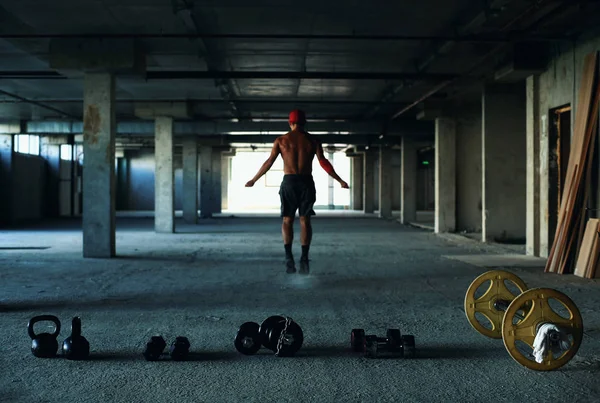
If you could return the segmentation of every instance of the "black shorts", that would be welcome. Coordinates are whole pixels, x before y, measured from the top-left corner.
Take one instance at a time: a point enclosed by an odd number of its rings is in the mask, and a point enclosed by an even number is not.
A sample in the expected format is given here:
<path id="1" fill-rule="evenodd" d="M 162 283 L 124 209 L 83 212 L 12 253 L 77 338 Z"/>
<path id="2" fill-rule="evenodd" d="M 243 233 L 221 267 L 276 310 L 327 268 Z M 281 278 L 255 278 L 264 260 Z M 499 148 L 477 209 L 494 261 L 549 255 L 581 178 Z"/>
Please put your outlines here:
<path id="1" fill-rule="evenodd" d="M 279 191 L 281 203 L 281 217 L 294 217 L 297 209 L 300 216 L 310 216 L 315 215 L 313 208 L 316 198 L 316 191 L 314 181 L 311 175 L 286 174 L 283 179 Z"/>

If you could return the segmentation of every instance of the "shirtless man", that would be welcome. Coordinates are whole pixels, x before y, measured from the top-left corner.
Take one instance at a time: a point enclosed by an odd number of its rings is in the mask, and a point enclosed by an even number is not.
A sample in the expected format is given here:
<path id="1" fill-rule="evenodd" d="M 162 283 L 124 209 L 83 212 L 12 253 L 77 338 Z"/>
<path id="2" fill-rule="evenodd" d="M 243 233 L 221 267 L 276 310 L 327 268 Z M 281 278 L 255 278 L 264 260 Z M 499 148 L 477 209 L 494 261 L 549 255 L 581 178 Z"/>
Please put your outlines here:
<path id="1" fill-rule="evenodd" d="M 315 154 L 323 169 L 344 188 L 348 189 L 348 184 L 337 175 L 332 165 L 325 157 L 321 143 L 304 130 L 306 119 L 304 111 L 294 110 L 289 115 L 289 124 L 291 131 L 275 140 L 271 153 L 258 172 L 245 186 L 250 187 L 269 170 L 281 153 L 284 164 L 284 177 L 280 187 L 281 217 L 283 217 L 282 234 L 285 250 L 287 273 L 295 273 L 296 269 L 292 252 L 293 226 L 296 211 L 298 209 L 301 227 L 301 239 L 302 253 L 300 261 L 300 274 L 309 274 L 308 256 L 312 235 L 311 216 L 315 214 L 313 207 L 316 200 L 316 190 L 312 175 L 312 165 Z"/>

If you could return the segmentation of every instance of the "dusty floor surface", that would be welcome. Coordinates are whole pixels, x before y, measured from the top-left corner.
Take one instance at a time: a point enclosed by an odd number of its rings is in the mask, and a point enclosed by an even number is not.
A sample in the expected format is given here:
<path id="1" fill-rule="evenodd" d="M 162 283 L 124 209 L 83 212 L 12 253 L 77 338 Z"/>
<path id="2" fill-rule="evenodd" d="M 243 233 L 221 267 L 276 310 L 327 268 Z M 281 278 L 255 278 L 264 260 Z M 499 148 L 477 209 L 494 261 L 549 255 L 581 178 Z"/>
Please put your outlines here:
<path id="1" fill-rule="evenodd" d="M 489 269 L 443 256 L 501 254 L 507 250 L 453 237 L 442 237 L 392 221 L 352 217 L 316 217 L 310 277 L 284 274 L 279 218 L 222 218 L 203 221 L 197 226 L 179 224 L 177 234 L 154 234 L 152 219 L 118 219 L 117 259 L 82 259 L 80 223 L 67 221 L 58 231 L 50 225 L 0 233 L 0 402 L 186 402 L 291 401 L 496 402 L 599 401 L 600 337 L 599 282 L 545 273 L 534 265 L 511 265 L 510 270 L 523 278 L 530 287 L 554 287 L 568 294 L 581 309 L 586 331 L 579 354 L 559 371 L 539 373 L 522 367 L 511 358 L 500 340 L 491 340 L 475 332 L 464 317 L 463 296 L 472 279 Z M 264 348 L 257 356 L 243 356 L 236 352 L 232 341 L 241 322 L 258 321 L 276 313 L 292 316 L 304 329 L 305 341 L 296 358 L 277 358 Z M 29 318 L 39 314 L 56 314 L 64 325 L 58 340 L 62 341 L 70 332 L 70 320 L 75 314 L 82 317 L 83 332 L 92 345 L 92 360 L 85 362 L 33 358 L 26 329 Z M 391 359 L 371 360 L 349 352 L 349 333 L 354 326 L 383 336 L 389 326 L 415 336 L 420 358 L 412 360 Z M 141 353 L 149 336 L 161 333 L 169 343 L 178 335 L 189 337 L 194 354 L 190 362 L 145 362 Z M 45 249 L 10 249 L 14 247 L 49 247 Z M 294 252 L 298 260 L 301 248 L 295 243 Z"/>

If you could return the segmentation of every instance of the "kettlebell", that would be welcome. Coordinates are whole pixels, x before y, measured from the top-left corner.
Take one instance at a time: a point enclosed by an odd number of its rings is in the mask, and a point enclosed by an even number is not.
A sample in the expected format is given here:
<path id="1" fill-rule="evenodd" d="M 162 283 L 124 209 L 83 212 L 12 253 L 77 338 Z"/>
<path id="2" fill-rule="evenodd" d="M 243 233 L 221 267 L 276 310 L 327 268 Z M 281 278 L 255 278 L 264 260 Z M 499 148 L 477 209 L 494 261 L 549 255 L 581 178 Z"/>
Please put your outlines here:
<path id="1" fill-rule="evenodd" d="M 33 355 L 39 358 L 51 358 L 56 356 L 58 349 L 58 343 L 57 339 L 60 332 L 61 326 L 59 319 L 55 316 L 51 315 L 42 315 L 31 318 L 28 324 L 28 333 L 32 341 L 32 346 L 31 348 Z M 34 325 L 42 321 L 49 321 L 55 323 L 55 331 L 52 333 L 44 333 L 36 334 L 33 329 Z"/>
<path id="2" fill-rule="evenodd" d="M 62 347 L 64 357 L 70 360 L 84 360 L 89 357 L 90 345 L 86 338 L 81 335 L 81 319 L 77 317 L 72 318 L 71 335 L 64 340 Z"/>

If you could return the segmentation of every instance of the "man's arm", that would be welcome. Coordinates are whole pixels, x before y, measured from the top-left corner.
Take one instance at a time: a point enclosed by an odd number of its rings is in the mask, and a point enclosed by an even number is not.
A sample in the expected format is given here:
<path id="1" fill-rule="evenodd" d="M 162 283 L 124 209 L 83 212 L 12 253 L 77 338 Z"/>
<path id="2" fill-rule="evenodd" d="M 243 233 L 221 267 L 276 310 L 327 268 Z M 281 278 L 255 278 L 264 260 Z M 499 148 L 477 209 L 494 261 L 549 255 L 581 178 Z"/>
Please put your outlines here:
<path id="1" fill-rule="evenodd" d="M 276 139 L 274 143 L 270 154 L 267 160 L 263 164 L 256 175 L 252 179 L 246 183 L 245 187 L 252 187 L 258 179 L 260 179 L 263 175 L 267 173 L 272 166 L 275 161 L 280 153 L 279 143 L 279 139 Z"/>
<path id="2" fill-rule="evenodd" d="M 339 177 L 335 171 L 331 163 L 325 158 L 324 153 L 322 146 L 322 143 L 318 142 L 316 155 L 321 166 L 330 176 L 340 183 L 343 188 L 349 188 L 348 184 Z"/>

